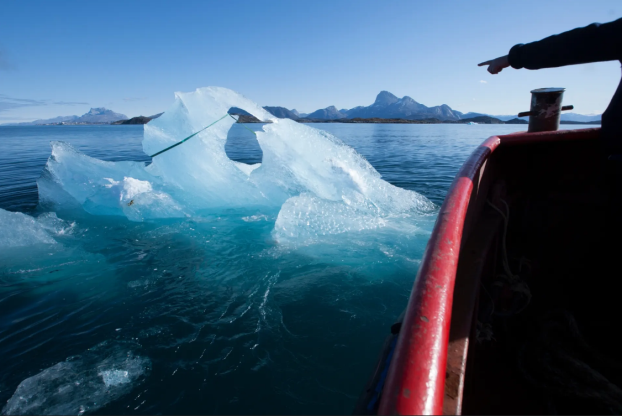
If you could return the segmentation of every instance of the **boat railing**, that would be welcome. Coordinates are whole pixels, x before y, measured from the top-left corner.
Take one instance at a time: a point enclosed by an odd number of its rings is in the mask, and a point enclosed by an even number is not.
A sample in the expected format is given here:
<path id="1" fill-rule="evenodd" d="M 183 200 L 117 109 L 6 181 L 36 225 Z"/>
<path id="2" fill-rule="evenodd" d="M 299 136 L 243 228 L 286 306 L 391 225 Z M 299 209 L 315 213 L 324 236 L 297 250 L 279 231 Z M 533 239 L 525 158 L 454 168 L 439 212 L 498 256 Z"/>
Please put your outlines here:
<path id="1" fill-rule="evenodd" d="M 490 184 L 483 180 L 490 156 L 500 147 L 512 146 L 537 142 L 595 139 L 599 136 L 600 128 L 528 133 L 523 132 L 502 136 L 492 136 L 475 149 L 456 176 L 441 207 L 410 296 L 380 400 L 377 414 L 442 414 L 445 390 L 448 349 L 457 270 L 462 243 L 467 240 L 474 225 L 472 219 L 476 217 L 476 212 L 483 210 Z"/>

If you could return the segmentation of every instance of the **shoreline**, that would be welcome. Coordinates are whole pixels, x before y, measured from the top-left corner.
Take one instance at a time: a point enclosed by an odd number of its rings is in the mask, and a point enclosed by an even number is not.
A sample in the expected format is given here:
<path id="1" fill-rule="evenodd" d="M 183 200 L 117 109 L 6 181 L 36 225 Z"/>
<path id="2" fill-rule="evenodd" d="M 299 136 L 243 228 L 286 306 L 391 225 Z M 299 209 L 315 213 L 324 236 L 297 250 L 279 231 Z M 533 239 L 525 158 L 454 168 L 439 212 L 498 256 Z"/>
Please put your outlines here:
<path id="1" fill-rule="evenodd" d="M 313 119 L 301 118 L 293 121 L 305 124 L 335 123 L 354 124 L 467 124 L 471 122 L 478 124 L 488 124 L 501 125 L 505 124 L 516 125 L 528 125 L 529 121 L 516 118 L 506 121 L 488 116 L 477 117 L 459 120 L 440 120 L 435 118 L 417 119 L 405 119 L 393 118 L 389 119 L 379 118 L 359 118 L 347 119 L 347 118 L 328 120 L 320 119 Z M 267 121 L 261 121 L 253 116 L 245 115 L 239 115 L 237 123 L 245 124 L 258 123 L 265 124 L 271 122 Z M 570 121 L 560 121 L 560 124 L 585 125 L 600 125 L 601 121 L 582 122 Z"/>
<path id="2" fill-rule="evenodd" d="M 505 124 L 518 125 L 528 125 L 528 121 L 519 119 L 504 121 L 492 118 L 484 120 L 469 119 L 457 120 L 420 119 L 416 120 L 402 119 L 361 118 L 325 120 L 321 119 L 307 119 L 303 118 L 294 121 L 304 124 L 340 123 L 345 124 L 466 124 L 473 122 L 478 125 L 501 125 Z M 142 125 L 147 124 L 150 120 L 143 122 L 137 122 L 131 119 L 129 119 L 135 122 L 87 123 L 65 123 L 67 122 L 45 124 L 27 125 L 0 125 L 0 127 L 26 127 L 49 126 L 95 126 Z M 272 121 L 262 121 L 250 116 L 240 116 L 237 122 L 239 124 L 268 124 Z M 601 121 L 582 122 L 561 120 L 559 125 L 601 125 Z"/>

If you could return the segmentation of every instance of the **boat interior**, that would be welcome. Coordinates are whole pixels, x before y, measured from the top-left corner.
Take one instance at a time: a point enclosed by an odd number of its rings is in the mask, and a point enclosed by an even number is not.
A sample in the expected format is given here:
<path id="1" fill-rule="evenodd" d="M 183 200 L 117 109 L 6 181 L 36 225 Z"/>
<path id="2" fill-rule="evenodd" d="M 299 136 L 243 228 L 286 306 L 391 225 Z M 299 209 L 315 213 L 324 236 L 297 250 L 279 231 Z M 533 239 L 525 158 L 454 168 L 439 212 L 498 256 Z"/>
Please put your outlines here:
<path id="1" fill-rule="evenodd" d="M 615 334 L 620 326 L 622 311 L 616 282 L 622 275 L 622 154 L 613 160 L 601 151 L 598 128 L 581 130 L 499 136 L 500 144 L 494 148 L 497 138 L 491 138 L 476 150 L 462 172 L 477 171 L 470 179 L 473 185 L 463 225 L 453 296 L 444 388 L 443 414 L 622 414 L 622 362 Z M 354 410 L 354 414 L 377 414 L 385 381 L 402 325 L 404 313 L 391 328 L 373 373 Z M 489 152 L 494 149 L 478 168 L 477 156 Z"/>
<path id="2" fill-rule="evenodd" d="M 444 414 L 622 414 L 622 358 L 615 334 L 620 326 L 621 304 L 616 282 L 622 275 L 622 208 L 621 163 L 604 158 L 595 135 L 558 134 L 555 140 L 543 141 L 506 137 L 486 161 L 476 178 L 465 221 L 455 285 L 445 387 Z"/>

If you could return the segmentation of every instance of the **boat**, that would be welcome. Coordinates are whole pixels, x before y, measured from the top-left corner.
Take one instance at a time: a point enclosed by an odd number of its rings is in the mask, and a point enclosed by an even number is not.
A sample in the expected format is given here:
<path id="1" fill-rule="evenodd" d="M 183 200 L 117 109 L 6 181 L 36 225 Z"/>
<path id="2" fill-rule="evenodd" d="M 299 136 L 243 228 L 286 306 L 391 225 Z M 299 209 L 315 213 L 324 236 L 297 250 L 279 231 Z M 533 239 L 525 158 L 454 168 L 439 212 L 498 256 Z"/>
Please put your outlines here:
<path id="1" fill-rule="evenodd" d="M 622 205 L 620 201 L 622 169 L 603 157 L 599 141 L 600 128 L 574 130 L 525 132 L 490 137 L 474 150 L 455 178 L 444 201 L 418 271 L 406 310 L 391 328 L 375 368 L 353 412 L 357 414 L 557 414 L 622 413 L 622 361 L 613 331 L 620 326 L 619 292 L 614 288 L 621 273 L 619 268 L 622 251 Z"/>

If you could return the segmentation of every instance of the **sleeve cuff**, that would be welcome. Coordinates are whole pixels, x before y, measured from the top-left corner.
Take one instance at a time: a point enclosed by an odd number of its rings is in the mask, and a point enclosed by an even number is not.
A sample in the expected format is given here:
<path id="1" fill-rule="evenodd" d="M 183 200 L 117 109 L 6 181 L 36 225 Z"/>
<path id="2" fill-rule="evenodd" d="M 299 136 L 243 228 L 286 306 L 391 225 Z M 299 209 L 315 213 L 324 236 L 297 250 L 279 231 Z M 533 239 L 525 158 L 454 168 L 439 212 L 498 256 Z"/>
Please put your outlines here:
<path id="1" fill-rule="evenodd" d="M 508 60 L 511 66 L 515 69 L 520 69 L 524 67 L 521 61 L 521 49 L 523 45 L 524 44 L 517 44 L 511 48 L 508 56 Z"/>

